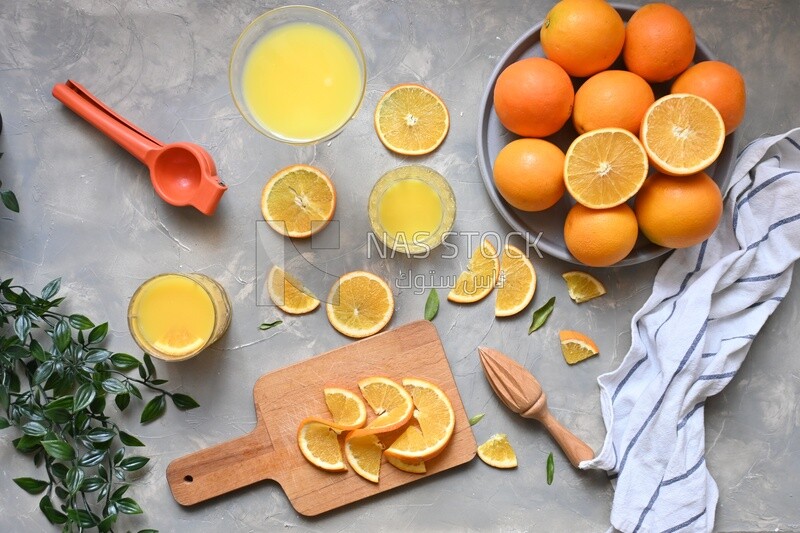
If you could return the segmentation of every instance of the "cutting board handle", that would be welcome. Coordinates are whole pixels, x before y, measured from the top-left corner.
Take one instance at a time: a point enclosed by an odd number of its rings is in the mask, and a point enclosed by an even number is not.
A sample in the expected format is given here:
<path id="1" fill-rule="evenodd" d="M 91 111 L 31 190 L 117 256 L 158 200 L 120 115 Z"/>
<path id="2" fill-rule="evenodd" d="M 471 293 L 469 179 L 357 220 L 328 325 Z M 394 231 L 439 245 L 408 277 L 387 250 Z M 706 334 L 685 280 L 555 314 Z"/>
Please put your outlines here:
<path id="1" fill-rule="evenodd" d="M 276 454 L 265 426 L 259 424 L 250 434 L 195 452 L 172 461 L 167 468 L 167 478 L 175 500 L 182 505 L 192 505 L 252 484 L 256 482 L 271 478 L 271 473 L 274 469 Z"/>

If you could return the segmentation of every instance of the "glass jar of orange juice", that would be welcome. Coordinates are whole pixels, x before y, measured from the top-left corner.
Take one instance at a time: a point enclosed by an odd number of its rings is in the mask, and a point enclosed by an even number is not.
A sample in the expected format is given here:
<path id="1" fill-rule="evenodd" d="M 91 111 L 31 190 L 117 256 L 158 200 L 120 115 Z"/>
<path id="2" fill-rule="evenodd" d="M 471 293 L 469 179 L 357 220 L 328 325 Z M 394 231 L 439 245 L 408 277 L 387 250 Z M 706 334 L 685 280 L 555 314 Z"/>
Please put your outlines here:
<path id="1" fill-rule="evenodd" d="M 179 361 L 191 358 L 219 339 L 228 329 L 231 319 L 231 305 L 223 288 L 214 280 L 206 275 L 195 273 L 186 274 L 168 273 L 158 275 L 145 281 L 132 296 L 128 310 L 128 324 L 132 336 L 141 349 L 153 356 L 166 361 Z"/>

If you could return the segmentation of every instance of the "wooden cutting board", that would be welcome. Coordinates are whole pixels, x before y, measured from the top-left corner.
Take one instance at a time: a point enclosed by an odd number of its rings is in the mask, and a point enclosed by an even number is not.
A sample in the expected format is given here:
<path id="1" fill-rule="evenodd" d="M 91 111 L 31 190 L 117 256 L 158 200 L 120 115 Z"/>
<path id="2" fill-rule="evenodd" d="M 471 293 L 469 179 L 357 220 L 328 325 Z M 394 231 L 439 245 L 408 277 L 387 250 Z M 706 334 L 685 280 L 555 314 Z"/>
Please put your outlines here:
<path id="1" fill-rule="evenodd" d="M 175 500 L 182 505 L 192 505 L 263 480 L 273 480 L 280 484 L 294 508 L 303 515 L 316 515 L 435 474 L 470 461 L 476 455 L 476 443 L 446 357 L 435 327 L 429 321 L 418 321 L 339 348 L 262 376 L 253 387 L 257 420 L 255 429 L 249 434 L 173 460 L 167 468 L 167 478 Z M 415 377 L 427 380 L 441 387 L 452 402 L 456 418 L 454 434 L 450 443 L 439 456 L 426 463 L 427 473 L 422 475 L 403 472 L 383 461 L 378 485 L 367 481 L 352 471 L 333 473 L 320 470 L 305 460 L 298 447 L 296 437 L 299 422 L 308 415 L 331 419 L 324 401 L 323 388 L 331 385 L 358 391 L 357 383 L 360 379 L 381 374 L 398 381 L 405 377 Z"/>

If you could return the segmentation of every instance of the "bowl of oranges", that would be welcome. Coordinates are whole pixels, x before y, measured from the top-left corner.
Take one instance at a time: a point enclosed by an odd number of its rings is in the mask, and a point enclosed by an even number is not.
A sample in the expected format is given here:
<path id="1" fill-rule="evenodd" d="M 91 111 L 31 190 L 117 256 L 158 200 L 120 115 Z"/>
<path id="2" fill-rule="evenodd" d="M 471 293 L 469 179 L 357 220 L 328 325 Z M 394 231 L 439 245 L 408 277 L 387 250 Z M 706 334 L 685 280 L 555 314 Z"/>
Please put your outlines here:
<path id="1" fill-rule="evenodd" d="M 631 265 L 654 259 L 673 249 L 692 246 L 705 240 L 716 228 L 722 215 L 722 195 L 735 159 L 736 131 L 744 116 L 746 95 L 743 77 L 733 66 L 715 60 L 710 49 L 698 39 L 688 18 L 674 7 L 659 2 L 639 7 L 609 3 L 604 0 L 562 0 L 555 4 L 543 21 L 522 35 L 505 53 L 491 75 L 480 105 L 478 136 L 479 165 L 489 195 L 504 219 L 545 253 L 573 263 L 599 267 Z"/>

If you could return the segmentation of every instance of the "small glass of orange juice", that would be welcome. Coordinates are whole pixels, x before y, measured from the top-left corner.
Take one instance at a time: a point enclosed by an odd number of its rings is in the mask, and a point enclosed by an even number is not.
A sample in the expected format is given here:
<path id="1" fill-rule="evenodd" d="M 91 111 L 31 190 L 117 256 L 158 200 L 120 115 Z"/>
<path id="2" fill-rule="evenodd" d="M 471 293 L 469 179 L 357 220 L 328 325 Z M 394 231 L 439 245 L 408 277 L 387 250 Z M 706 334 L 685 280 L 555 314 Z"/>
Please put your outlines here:
<path id="1" fill-rule="evenodd" d="M 440 244 L 452 228 L 455 219 L 456 207 L 455 197 L 449 184 L 443 176 L 428 167 L 417 165 L 410 165 L 393 169 L 382 176 L 376 183 L 370 195 L 368 205 L 368 214 L 374 234 L 392 250 L 412 255 L 423 254 Z"/>
<path id="2" fill-rule="evenodd" d="M 366 84 L 366 63 L 362 49 L 352 32 L 334 16 L 320 9 L 306 6 L 284 6 L 267 12 L 258 17 L 244 30 L 235 45 L 229 67 L 229 81 L 234 102 L 245 119 L 256 129 L 271 138 L 291 144 L 308 144 L 328 139 L 336 135 L 356 113 L 362 101 Z"/>
<path id="3" fill-rule="evenodd" d="M 216 341 L 226 332 L 231 320 L 231 305 L 223 288 L 213 279 L 202 274 L 192 273 L 188 274 L 168 273 L 149 278 L 133 293 L 128 310 L 128 324 L 132 336 L 141 349 L 153 356 L 166 361 L 179 361 L 191 358 Z"/>

